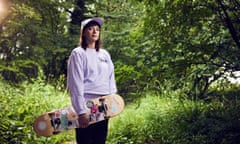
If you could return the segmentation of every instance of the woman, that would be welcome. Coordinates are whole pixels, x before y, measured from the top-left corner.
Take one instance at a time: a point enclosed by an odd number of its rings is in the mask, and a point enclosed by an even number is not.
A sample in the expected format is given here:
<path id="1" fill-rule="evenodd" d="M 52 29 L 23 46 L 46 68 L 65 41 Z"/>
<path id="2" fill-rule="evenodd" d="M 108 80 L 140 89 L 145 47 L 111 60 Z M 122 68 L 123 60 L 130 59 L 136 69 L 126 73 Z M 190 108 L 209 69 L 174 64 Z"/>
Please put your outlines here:
<path id="1" fill-rule="evenodd" d="M 71 54 L 68 65 L 68 87 L 71 97 L 71 101 L 73 106 L 75 110 L 79 116 L 78 120 L 80 128 L 76 128 L 76 139 L 78 144 L 91 144 L 89 143 L 98 144 L 105 144 L 108 128 L 108 119 L 101 122 L 91 125 L 88 124 L 88 117 L 86 114 L 85 102 L 87 99 L 91 99 L 107 95 L 116 93 L 117 91 L 114 75 L 114 67 L 110 56 L 108 52 L 101 48 L 100 35 L 101 27 L 103 23 L 100 18 L 91 18 L 83 21 L 81 25 L 80 42 L 80 46 L 74 49 Z"/>

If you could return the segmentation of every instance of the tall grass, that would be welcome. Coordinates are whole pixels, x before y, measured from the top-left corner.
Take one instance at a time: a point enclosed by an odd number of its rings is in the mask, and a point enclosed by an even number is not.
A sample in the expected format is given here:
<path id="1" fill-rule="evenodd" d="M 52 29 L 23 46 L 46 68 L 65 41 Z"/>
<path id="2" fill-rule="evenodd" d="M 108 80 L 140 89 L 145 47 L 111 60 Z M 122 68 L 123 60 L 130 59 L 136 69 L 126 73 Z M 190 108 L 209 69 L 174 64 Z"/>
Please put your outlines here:
<path id="1" fill-rule="evenodd" d="M 22 83 L 21 85 L 15 86 L 2 82 L 0 82 L 0 106 L 1 110 L 0 117 L 0 131 L 1 135 L 0 139 L 1 143 L 17 143 L 21 144 L 28 143 L 26 144 L 47 143 L 61 143 L 69 139 L 73 139 L 73 136 L 66 133 L 48 138 L 40 137 L 36 135 L 32 128 L 34 120 L 37 116 L 48 111 L 70 105 L 70 101 L 67 94 L 64 94 L 64 92 L 57 91 L 54 87 L 46 83 L 41 80 L 35 80 L 35 83 Z"/>
<path id="2" fill-rule="evenodd" d="M 238 102 L 233 105 L 229 105 L 226 103 L 218 101 L 207 103 L 203 101 L 192 101 L 187 99 L 181 100 L 175 97 L 171 97 L 171 98 L 164 96 L 147 95 L 146 97 L 141 99 L 140 104 L 132 104 L 128 105 L 123 113 L 117 117 L 110 120 L 110 127 L 108 140 L 108 144 L 184 144 L 235 144 L 240 143 L 240 116 L 239 112 L 240 108 L 240 103 Z"/>
<path id="3" fill-rule="evenodd" d="M 228 89 L 223 92 L 218 90 L 211 93 L 207 101 L 200 100 L 196 101 L 192 101 L 184 97 L 181 91 L 168 91 L 161 95 L 151 94 L 147 94 L 136 102 L 131 103 L 126 105 L 125 111 L 118 116 L 110 120 L 107 144 L 194 144 L 235 144 L 240 143 L 240 111 L 239 93 L 238 86 L 232 89 Z M 1 136 L 0 139 L 1 143 L 34 144 L 60 144 L 75 140 L 74 131 L 68 131 L 58 135 L 47 138 L 37 136 L 33 130 L 32 125 L 35 118 L 42 113 L 70 105 L 69 95 L 61 91 L 39 79 L 32 83 L 25 82 L 17 86 L 14 86 L 0 81 L 0 132 Z M 181 99 L 178 98 L 181 94 Z"/>

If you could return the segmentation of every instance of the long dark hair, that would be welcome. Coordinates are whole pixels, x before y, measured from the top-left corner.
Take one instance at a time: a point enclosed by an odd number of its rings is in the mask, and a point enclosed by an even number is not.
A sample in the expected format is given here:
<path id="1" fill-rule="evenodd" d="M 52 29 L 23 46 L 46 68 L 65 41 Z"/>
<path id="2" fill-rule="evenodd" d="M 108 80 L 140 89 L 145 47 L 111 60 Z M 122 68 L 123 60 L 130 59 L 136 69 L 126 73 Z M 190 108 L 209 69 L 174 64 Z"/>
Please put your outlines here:
<path id="1" fill-rule="evenodd" d="M 101 27 L 97 22 L 93 21 L 90 22 L 85 26 L 81 32 L 80 41 L 79 43 L 82 48 L 86 50 L 86 49 L 88 45 L 86 39 L 83 35 L 84 32 L 88 27 L 97 25 L 97 27 L 98 25 L 100 29 L 99 38 L 96 42 L 95 45 L 96 52 L 97 50 L 98 52 L 101 47 L 101 42 L 100 37 L 101 31 Z"/>

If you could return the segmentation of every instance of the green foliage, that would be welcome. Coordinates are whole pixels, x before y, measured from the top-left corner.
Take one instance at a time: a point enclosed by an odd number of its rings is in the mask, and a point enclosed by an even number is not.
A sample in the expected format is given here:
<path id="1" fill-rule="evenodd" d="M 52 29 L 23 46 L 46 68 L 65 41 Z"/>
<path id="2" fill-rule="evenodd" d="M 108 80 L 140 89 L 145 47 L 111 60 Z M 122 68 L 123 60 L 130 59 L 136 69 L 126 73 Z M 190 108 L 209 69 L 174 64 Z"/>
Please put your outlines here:
<path id="1" fill-rule="evenodd" d="M 118 85 L 119 93 L 123 94 L 121 95 L 126 95 L 132 93 L 136 94 L 137 92 L 138 94 L 137 90 L 136 83 L 139 78 L 142 74 L 141 73 L 136 71 L 133 66 L 129 65 L 120 64 L 116 66 L 115 70 L 116 80 Z"/>
<path id="2" fill-rule="evenodd" d="M 230 144 L 239 143 L 239 130 L 240 124 L 239 120 L 240 116 L 238 111 L 240 106 L 239 100 L 233 105 L 229 105 L 227 100 L 223 102 L 219 101 L 215 101 L 214 103 L 207 103 L 203 101 L 193 101 L 186 99 L 178 100 L 175 96 L 171 97 L 147 95 L 145 98 L 142 98 L 140 104 L 129 104 L 121 115 L 111 120 L 108 141 L 109 144 L 137 144 L 148 143 L 171 144 L 208 144 L 223 143 Z M 172 92 L 171 95 L 179 95 L 179 92 L 176 93 Z"/>
<path id="3" fill-rule="evenodd" d="M 214 88 L 208 96 L 208 101 L 204 101 L 200 100 L 194 101 L 185 98 L 181 90 L 172 91 L 163 87 L 161 95 L 150 94 L 144 95 L 135 103 L 127 104 L 123 113 L 116 117 L 110 120 L 109 133 L 107 143 L 112 144 L 127 144 L 158 143 L 189 144 L 193 143 L 200 144 L 204 143 L 208 144 L 223 143 L 230 144 L 239 143 L 240 114 L 239 113 L 240 104 L 238 96 L 240 89 L 235 85 L 224 90 Z M 37 136 L 32 128 L 33 122 L 36 117 L 44 112 L 70 105 L 70 100 L 68 94 L 57 90 L 52 86 L 39 79 L 35 79 L 33 83 L 25 82 L 20 85 L 14 86 L 1 81 L 0 86 L 0 106 L 1 110 L 0 117 L 0 134 L 2 135 L 0 139 L 2 143 L 63 143 L 69 141 L 74 141 L 75 138 L 74 131 L 70 131 L 54 136 L 47 138 Z"/>
<path id="4" fill-rule="evenodd" d="M 69 52 L 68 48 L 72 45 L 71 39 L 67 39 L 67 14 L 65 10 L 70 8 L 72 4 L 68 1 L 69 2 L 57 1 L 36 1 L 28 0 L 26 1 L 12 1 L 11 8 L 9 11 L 11 13 L 6 21 L 0 28 L 1 31 L 0 36 L 0 52 L 1 56 L 0 71 L 1 75 L 7 80 L 15 82 L 23 81 L 32 78 L 36 78 L 38 75 L 38 68 L 43 69 L 47 79 L 49 76 L 53 77 L 58 78 L 61 73 L 65 72 L 66 62 L 67 56 Z"/>
<path id="5" fill-rule="evenodd" d="M 32 124 L 34 117 L 42 113 L 62 106 L 69 103 L 68 97 L 60 91 L 65 89 L 67 60 L 71 50 L 77 46 L 79 34 L 80 22 L 83 18 L 95 16 L 101 17 L 104 21 L 102 37 L 103 45 L 111 54 L 115 67 L 116 79 L 119 93 L 124 96 L 127 102 L 136 99 L 138 103 L 127 106 L 125 112 L 117 118 L 112 120 L 108 143 L 222 143 L 240 143 L 237 139 L 239 135 L 239 104 L 238 87 L 218 80 L 222 78 L 225 74 L 240 70 L 239 35 L 239 2 L 235 0 L 228 1 L 222 0 L 213 1 L 189 0 L 160 0 L 129 0 L 116 0 L 112 1 L 104 0 L 70 0 L 66 1 L 58 0 L 37 0 L 11 0 L 12 4 L 8 15 L 0 26 L 0 71 L 2 79 L 24 83 L 14 86 L 1 82 L 0 100 L 1 116 L 0 124 L 1 142 L 6 143 L 61 143 L 67 139 L 73 139 L 69 133 L 49 138 L 41 138 L 36 136 L 32 130 Z M 149 92 L 153 92 L 154 96 L 138 99 Z M 188 101 L 187 97 L 195 101 Z M 51 85 L 47 84 L 44 80 L 48 81 Z"/>
<path id="6" fill-rule="evenodd" d="M 239 2 L 235 0 L 228 2 L 222 0 L 212 1 L 202 1 L 198 0 L 192 1 L 185 0 L 181 1 L 170 1 L 164 0 L 160 1 L 136 0 L 116 0 L 112 1 L 102 0 L 73 0 L 63 1 L 53 0 L 49 1 L 43 0 L 39 1 L 29 0 L 20 1 L 12 0 L 11 10 L 9 9 L 10 14 L 0 28 L 0 72 L 4 79 L 16 82 L 37 77 L 39 71 L 42 69 L 48 81 L 53 81 L 66 73 L 67 65 L 67 60 L 71 50 L 77 46 L 79 34 L 80 22 L 83 18 L 95 16 L 101 17 L 104 21 L 102 38 L 104 47 L 111 53 L 119 77 L 118 80 L 121 85 L 125 79 L 126 86 L 119 86 L 119 93 L 133 93 L 130 89 L 126 90 L 125 87 L 130 86 L 134 88 L 137 92 L 143 89 L 149 89 L 160 90 L 159 84 L 164 85 L 164 82 L 171 81 L 173 90 L 180 87 L 186 90 L 186 93 L 191 97 L 201 96 L 202 99 L 209 86 L 227 72 L 233 72 L 239 70 L 239 38 L 238 25 Z M 131 80 L 132 75 L 127 76 L 120 72 L 129 71 L 128 66 L 138 76 Z M 127 66 L 125 71 L 121 66 Z"/>
<path id="7" fill-rule="evenodd" d="M 32 126 L 35 118 L 39 115 L 48 111 L 70 105 L 70 100 L 67 94 L 57 90 L 52 86 L 39 79 L 35 79 L 33 83 L 26 82 L 20 85 L 16 86 L 12 86 L 8 84 L 1 81 L 0 84 L 1 91 L 0 92 L 0 108 L 1 106 L 0 121 L 1 137 L 0 139 L 2 143 L 33 143 L 31 144 L 40 143 L 61 143 L 65 141 L 73 139 L 73 137 L 70 131 L 65 133 L 62 135 L 58 135 L 50 138 L 38 137 L 33 130 Z"/>
<path id="8" fill-rule="evenodd" d="M 173 87 L 177 87 L 187 85 L 189 96 L 203 96 L 212 82 L 218 79 L 227 71 L 233 72 L 239 70 L 239 48 L 238 44 L 239 40 L 239 32 L 235 29 L 240 26 L 235 22 L 239 20 L 236 16 L 239 10 L 231 8 L 235 6 L 238 7 L 240 2 L 234 1 L 228 2 L 220 0 L 216 1 L 202 1 L 198 0 L 192 1 L 185 0 L 181 1 L 151 1 L 151 2 L 143 0 L 143 1 L 146 6 L 146 11 L 144 21 L 144 35 L 150 45 L 147 47 L 143 47 L 144 51 L 148 51 L 152 58 L 156 57 L 157 62 L 151 62 L 151 64 L 158 65 L 161 74 L 160 77 L 154 75 L 154 78 L 161 79 L 167 79 L 172 81 Z M 145 45 L 145 41 L 140 44 Z M 150 64 L 148 68 L 152 69 Z M 209 79 L 213 78 L 212 81 Z"/>

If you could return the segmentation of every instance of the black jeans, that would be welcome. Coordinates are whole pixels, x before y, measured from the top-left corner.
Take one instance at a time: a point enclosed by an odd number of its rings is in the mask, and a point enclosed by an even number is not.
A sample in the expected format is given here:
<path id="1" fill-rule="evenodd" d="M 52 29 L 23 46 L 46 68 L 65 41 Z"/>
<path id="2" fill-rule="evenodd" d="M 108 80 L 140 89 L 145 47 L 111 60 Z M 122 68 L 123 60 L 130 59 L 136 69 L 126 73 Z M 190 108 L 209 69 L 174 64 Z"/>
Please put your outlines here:
<path id="1" fill-rule="evenodd" d="M 107 135 L 108 127 L 108 120 L 106 120 L 90 125 L 86 128 L 76 128 L 76 138 L 77 144 L 105 144 Z"/>

